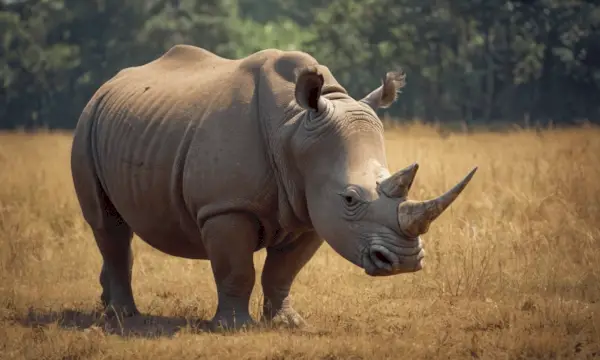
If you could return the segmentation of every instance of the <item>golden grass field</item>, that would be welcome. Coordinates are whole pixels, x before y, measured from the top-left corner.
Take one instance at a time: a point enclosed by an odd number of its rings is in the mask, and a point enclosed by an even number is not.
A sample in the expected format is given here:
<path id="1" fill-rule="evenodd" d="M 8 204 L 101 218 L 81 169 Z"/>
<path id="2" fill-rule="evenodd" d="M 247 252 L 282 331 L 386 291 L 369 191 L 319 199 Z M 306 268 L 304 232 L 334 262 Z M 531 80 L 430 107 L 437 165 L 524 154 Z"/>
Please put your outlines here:
<path id="1" fill-rule="evenodd" d="M 441 133 L 434 128 L 416 124 L 387 131 L 387 150 L 392 171 L 416 161 L 421 165 L 411 196 L 421 200 L 445 191 L 477 164 L 479 170 L 463 194 L 423 237 L 427 254 L 424 269 L 417 273 L 384 278 L 372 278 L 324 245 L 298 277 L 292 290 L 296 309 L 320 331 L 312 333 L 278 329 L 259 329 L 238 333 L 206 333 L 196 327 L 211 317 L 216 307 L 215 287 L 208 262 L 171 258 L 134 239 L 133 289 L 143 318 L 105 321 L 98 315 L 100 255 L 76 201 L 69 168 L 70 134 L 10 133 L 0 134 L 0 356 L 4 359 L 159 359 L 207 358 L 238 359 L 429 359 L 433 358 L 518 359 L 555 359 L 600 357 L 600 130 L 592 127 L 568 130 L 514 131 L 499 133 Z M 250 307 L 255 318 L 261 306 L 260 272 L 265 250 L 256 254 L 257 282 Z"/>

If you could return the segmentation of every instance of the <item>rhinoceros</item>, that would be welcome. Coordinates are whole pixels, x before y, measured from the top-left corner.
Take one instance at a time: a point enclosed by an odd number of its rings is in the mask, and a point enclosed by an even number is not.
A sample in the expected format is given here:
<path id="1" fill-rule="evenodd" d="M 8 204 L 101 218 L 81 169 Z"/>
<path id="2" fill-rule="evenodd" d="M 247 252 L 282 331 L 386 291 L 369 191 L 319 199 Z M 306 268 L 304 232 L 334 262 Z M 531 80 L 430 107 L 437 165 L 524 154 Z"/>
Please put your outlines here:
<path id="1" fill-rule="evenodd" d="M 264 300 L 262 320 L 290 327 L 302 327 L 308 325 L 291 305 L 290 288 L 299 272 L 326 240 L 333 250 L 370 276 L 386 276 L 420 271 L 424 254 L 420 237 L 434 220 L 456 199 L 475 173 L 477 166 L 444 195 L 423 202 L 406 199 L 419 165 L 414 163 L 393 174 L 389 173 L 384 146 L 383 125 L 375 110 L 391 106 L 405 82 L 406 74 L 401 68 L 384 74 L 381 85 L 360 100 L 353 99 L 327 68 L 306 52 L 266 49 L 238 59 L 228 59 L 202 48 L 184 44 L 174 46 L 151 62 L 123 69 L 99 87 L 81 113 L 74 132 L 71 155 L 72 178 L 84 220 L 89 224 L 103 260 L 99 280 L 102 290 L 100 298 L 108 314 L 139 315 L 132 291 L 132 238 L 134 233 L 153 248 L 175 257 L 210 260 L 219 299 L 212 325 L 236 328 L 259 324 L 249 313 L 249 299 L 255 283 L 254 252 L 266 248 L 266 258 L 261 278 Z"/>

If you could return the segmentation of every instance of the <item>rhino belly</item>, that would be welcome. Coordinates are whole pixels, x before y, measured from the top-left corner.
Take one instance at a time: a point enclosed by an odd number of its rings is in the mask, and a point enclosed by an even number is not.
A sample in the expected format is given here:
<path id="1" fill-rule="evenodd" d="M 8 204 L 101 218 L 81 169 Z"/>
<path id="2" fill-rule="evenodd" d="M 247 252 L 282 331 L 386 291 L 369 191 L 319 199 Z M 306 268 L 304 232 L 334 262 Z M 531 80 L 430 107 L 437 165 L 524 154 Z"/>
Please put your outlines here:
<path id="1" fill-rule="evenodd" d="M 114 171 L 110 176 L 106 176 L 104 181 L 110 199 L 121 216 L 139 238 L 157 250 L 173 256 L 195 259 L 206 259 L 206 253 L 199 232 L 190 215 L 186 215 L 185 209 L 178 208 L 171 199 L 170 186 L 151 180 L 160 176 L 146 174 L 146 179 L 140 179 L 141 175 L 133 169 L 126 171 Z"/>
<path id="2" fill-rule="evenodd" d="M 159 229 L 155 227 L 150 227 L 142 225 L 133 229 L 136 235 L 146 243 L 156 249 L 169 255 L 179 257 L 191 259 L 207 259 L 207 255 L 203 245 L 199 234 L 195 237 L 191 237 L 183 231 L 177 226 L 166 226 Z"/>

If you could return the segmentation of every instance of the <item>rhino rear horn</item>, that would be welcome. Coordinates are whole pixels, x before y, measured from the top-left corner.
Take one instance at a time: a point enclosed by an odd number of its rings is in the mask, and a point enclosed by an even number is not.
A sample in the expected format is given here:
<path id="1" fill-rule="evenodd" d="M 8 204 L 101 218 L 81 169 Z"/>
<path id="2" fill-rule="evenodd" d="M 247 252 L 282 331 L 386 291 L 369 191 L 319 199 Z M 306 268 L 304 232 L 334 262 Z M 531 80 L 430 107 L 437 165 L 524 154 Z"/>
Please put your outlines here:
<path id="1" fill-rule="evenodd" d="M 380 190 L 387 196 L 391 198 L 403 198 L 407 196 L 410 189 L 412 185 L 418 169 L 418 163 L 413 163 L 405 168 L 398 171 L 389 177 L 382 181 L 379 185 Z"/>
<path id="2" fill-rule="evenodd" d="M 373 110 L 377 110 L 379 108 L 386 108 L 393 104 L 396 101 L 399 90 L 406 85 L 406 74 L 402 68 L 400 68 L 396 71 L 387 72 L 382 82 L 382 85 L 360 100 L 361 101 L 369 105 Z"/>
<path id="3" fill-rule="evenodd" d="M 423 201 L 412 201 L 408 200 L 401 203 L 398 207 L 398 222 L 401 230 L 407 235 L 412 237 L 416 237 L 427 232 L 431 223 L 436 219 L 449 207 L 465 188 L 477 170 L 477 166 L 469 172 L 465 178 L 444 194 L 434 199 Z"/>

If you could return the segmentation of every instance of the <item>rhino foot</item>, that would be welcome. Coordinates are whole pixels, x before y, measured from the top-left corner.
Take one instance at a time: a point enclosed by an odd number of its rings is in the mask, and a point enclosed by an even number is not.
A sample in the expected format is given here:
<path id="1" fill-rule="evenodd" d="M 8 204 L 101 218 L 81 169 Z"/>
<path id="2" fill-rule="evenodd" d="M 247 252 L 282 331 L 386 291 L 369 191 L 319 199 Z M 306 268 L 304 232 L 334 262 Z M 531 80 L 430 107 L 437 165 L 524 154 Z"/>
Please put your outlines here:
<path id="1" fill-rule="evenodd" d="M 248 329 L 256 327 L 258 324 L 252 318 L 249 314 L 238 314 L 234 316 L 230 314 L 218 314 L 214 316 L 211 322 L 211 330 L 216 331 L 222 331 L 233 330 L 235 331 L 244 329 L 248 330 Z"/>
<path id="2" fill-rule="evenodd" d="M 131 317 L 135 316 L 140 315 L 140 313 L 134 304 L 123 305 L 121 304 L 109 304 L 105 309 L 104 313 L 108 318 L 117 317 L 121 318 L 126 317 Z"/>
<path id="3" fill-rule="evenodd" d="M 284 309 L 279 310 L 272 318 L 265 318 L 264 322 L 265 321 L 274 327 L 281 327 L 295 329 L 301 329 L 310 327 L 308 323 L 304 320 L 302 316 L 296 312 L 293 308 L 289 307 Z"/>

